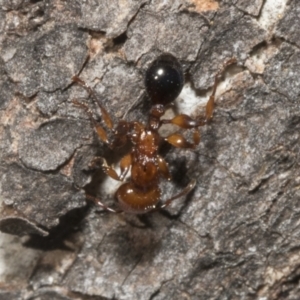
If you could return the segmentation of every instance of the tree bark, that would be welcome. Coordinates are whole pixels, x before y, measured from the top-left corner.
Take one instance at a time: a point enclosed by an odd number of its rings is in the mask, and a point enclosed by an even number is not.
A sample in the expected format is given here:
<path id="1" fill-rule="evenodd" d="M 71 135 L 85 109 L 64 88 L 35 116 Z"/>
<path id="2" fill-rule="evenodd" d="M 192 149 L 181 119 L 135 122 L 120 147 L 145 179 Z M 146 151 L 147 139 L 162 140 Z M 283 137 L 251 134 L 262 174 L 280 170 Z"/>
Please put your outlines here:
<path id="1" fill-rule="evenodd" d="M 0 299 L 256 299 L 299 299 L 300 229 L 299 181 L 300 75 L 300 2 L 295 0 L 215 1 L 178 0 L 174 1 L 118 0 L 56 1 L 0 0 L 0 198 L 1 204 Z M 86 201 L 86 193 L 100 197 L 106 205 L 117 206 L 114 199 L 115 183 L 104 176 L 101 170 L 91 170 L 91 162 L 96 156 L 104 157 L 110 163 L 118 163 L 128 149 L 111 151 L 96 135 L 85 111 L 77 107 L 73 101 L 85 102 L 98 119 L 99 111 L 82 87 L 72 83 L 72 77 L 77 74 L 91 86 L 115 123 L 124 116 L 128 120 L 146 122 L 150 106 L 143 82 L 144 71 L 156 57 L 166 52 L 177 57 L 184 69 L 186 80 L 184 91 L 168 113 L 186 113 L 195 117 L 203 114 L 216 75 L 232 57 L 238 62 L 226 68 L 218 85 L 214 119 L 201 129 L 201 143 L 193 150 L 176 149 L 163 145 L 161 154 L 168 162 L 173 179 L 170 183 L 161 179 L 162 202 L 176 194 L 193 178 L 197 181 L 195 189 L 186 197 L 173 203 L 165 210 L 140 216 L 110 213 Z M 166 127 L 160 134 L 164 135 L 172 129 Z"/>

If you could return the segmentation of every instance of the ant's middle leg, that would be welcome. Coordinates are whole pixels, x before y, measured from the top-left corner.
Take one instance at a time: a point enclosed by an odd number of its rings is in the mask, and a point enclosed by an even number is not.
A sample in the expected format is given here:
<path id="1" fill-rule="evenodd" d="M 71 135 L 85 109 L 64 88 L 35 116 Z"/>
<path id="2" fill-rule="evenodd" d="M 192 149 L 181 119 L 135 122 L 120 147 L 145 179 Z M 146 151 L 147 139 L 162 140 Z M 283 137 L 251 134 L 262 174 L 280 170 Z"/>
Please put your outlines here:
<path id="1" fill-rule="evenodd" d="M 168 142 L 168 143 L 175 147 L 180 148 L 188 148 L 192 149 L 196 147 L 195 146 L 199 144 L 200 140 L 200 133 L 198 129 L 196 128 L 195 127 L 193 134 L 193 141 L 192 143 L 187 141 L 185 137 L 182 134 L 178 133 L 174 133 L 164 139 Z"/>
<path id="2" fill-rule="evenodd" d="M 90 168 L 93 168 L 101 166 L 105 174 L 106 174 L 112 178 L 119 181 L 123 181 L 131 166 L 131 155 L 129 152 L 129 154 L 123 157 L 120 163 L 121 172 L 119 176 L 116 171 L 110 166 L 109 167 L 105 159 L 101 157 L 98 157 L 94 158 L 90 164 Z M 75 100 L 73 100 L 73 103 L 77 106 L 85 110 L 85 111 L 89 117 L 98 135 L 102 141 L 106 143 L 112 148 L 114 145 L 114 143 L 109 143 L 106 132 L 102 126 L 95 120 L 92 113 L 88 107 L 88 106 L 82 103 Z M 120 144 L 123 141 L 119 141 Z M 119 136 L 117 132 L 117 137 Z"/>
<path id="3" fill-rule="evenodd" d="M 165 160 L 159 155 L 157 157 L 158 167 L 160 171 L 160 172 L 163 176 L 164 177 L 168 180 L 171 180 L 171 175 L 169 171 L 168 166 Z"/>
<path id="4" fill-rule="evenodd" d="M 180 148 L 195 148 L 195 146 L 199 144 L 200 140 L 200 133 L 198 127 L 205 125 L 206 123 L 202 121 L 192 119 L 189 115 L 181 114 L 176 116 L 173 119 L 169 120 L 161 120 L 161 124 L 173 124 L 178 126 L 184 129 L 194 129 L 193 136 L 193 143 L 187 141 L 183 135 L 177 132 L 172 134 L 164 139 L 166 140 L 166 141 L 175 147 Z"/>

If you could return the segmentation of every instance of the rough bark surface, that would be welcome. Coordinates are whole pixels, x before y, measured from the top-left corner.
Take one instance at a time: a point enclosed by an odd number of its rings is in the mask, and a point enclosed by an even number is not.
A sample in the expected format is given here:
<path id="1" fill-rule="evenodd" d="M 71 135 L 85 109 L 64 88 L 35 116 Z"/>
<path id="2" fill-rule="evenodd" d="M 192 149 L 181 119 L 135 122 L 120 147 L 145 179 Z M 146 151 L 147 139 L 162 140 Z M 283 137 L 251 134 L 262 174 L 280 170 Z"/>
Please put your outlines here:
<path id="1" fill-rule="evenodd" d="M 300 1 L 275 1 L 271 10 L 269 1 L 226 0 L 222 1 L 172 0 L 125 0 L 50 1 L 0 0 L 0 228 L 1 232 L 0 266 L 0 299 L 88 299 L 140 299 L 300 299 L 299 279 L 300 269 L 300 170 L 299 166 L 300 114 L 299 98 L 300 94 Z M 77 74 L 92 86 L 116 123 L 125 113 L 127 119 L 146 121 L 149 106 L 143 83 L 144 72 L 154 58 L 164 52 L 172 53 L 182 62 L 187 81 L 199 99 L 210 94 L 215 74 L 229 58 L 236 57 L 237 65 L 227 68 L 225 84 L 220 83 L 214 117 L 210 124 L 201 128 L 201 143 L 195 150 L 183 150 L 164 147 L 162 154 L 168 162 L 174 181 L 161 183 L 163 200 L 181 190 L 190 177 L 197 180 L 197 186 L 184 200 L 174 202 L 167 210 L 140 216 L 108 213 L 86 202 L 85 191 L 98 195 L 106 204 L 115 205 L 111 185 L 100 171 L 92 170 L 90 164 L 95 156 L 104 156 L 110 163 L 119 161 L 126 151 L 112 153 L 96 136 L 85 112 L 73 104 L 72 100 L 85 101 L 95 114 L 99 112 L 82 87 L 72 84 L 71 77 Z M 203 102 L 193 106 L 193 116 L 203 113 Z"/>

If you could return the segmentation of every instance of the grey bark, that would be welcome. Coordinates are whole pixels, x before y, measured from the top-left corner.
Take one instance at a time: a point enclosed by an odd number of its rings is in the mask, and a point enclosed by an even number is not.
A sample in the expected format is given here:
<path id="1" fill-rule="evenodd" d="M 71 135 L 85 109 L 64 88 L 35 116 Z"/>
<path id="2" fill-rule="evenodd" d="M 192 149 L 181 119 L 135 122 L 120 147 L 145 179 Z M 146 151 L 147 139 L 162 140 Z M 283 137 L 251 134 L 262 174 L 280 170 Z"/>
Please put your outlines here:
<path id="1" fill-rule="evenodd" d="M 187 1 L 134 0 L 58 1 L 0 0 L 0 193 L 1 211 L 0 230 L 8 235 L 2 235 L 2 256 L 6 266 L 0 275 L 0 299 L 259 299 L 299 299 L 300 229 L 299 184 L 300 74 L 300 1 L 282 1 L 282 14 L 271 15 L 268 25 L 262 20 L 270 2 L 261 0 Z M 209 94 L 216 73 L 228 59 L 235 57 L 238 65 L 228 68 L 226 76 L 231 78 L 230 87 L 216 99 L 216 108 L 212 122 L 201 129 L 201 143 L 195 150 L 164 149 L 163 154 L 169 164 L 174 181 L 161 183 L 162 199 L 166 199 L 180 190 L 191 177 L 197 180 L 196 188 L 184 199 L 176 202 L 165 211 L 148 214 L 142 217 L 125 214 L 118 215 L 105 212 L 86 201 L 85 191 L 99 196 L 107 204 L 116 205 L 112 195 L 104 190 L 105 175 L 90 170 L 90 163 L 95 156 L 103 156 L 110 162 L 117 162 L 126 152 L 111 152 L 97 137 L 85 113 L 73 104 L 72 100 L 86 101 L 95 114 L 99 112 L 82 87 L 72 84 L 71 77 L 77 74 L 92 86 L 116 123 L 125 113 L 128 120 L 146 121 L 149 105 L 143 83 L 144 72 L 154 58 L 164 52 L 172 53 L 182 63 L 187 79 L 198 96 Z M 203 105 L 195 105 L 193 116 L 203 113 Z"/>

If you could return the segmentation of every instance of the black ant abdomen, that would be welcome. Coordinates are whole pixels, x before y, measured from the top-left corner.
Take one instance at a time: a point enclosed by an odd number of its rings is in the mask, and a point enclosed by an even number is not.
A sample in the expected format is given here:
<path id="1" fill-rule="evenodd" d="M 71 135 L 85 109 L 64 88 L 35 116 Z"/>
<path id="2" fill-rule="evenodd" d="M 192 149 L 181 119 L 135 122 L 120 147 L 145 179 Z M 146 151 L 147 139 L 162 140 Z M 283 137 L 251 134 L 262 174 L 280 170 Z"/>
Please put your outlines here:
<path id="1" fill-rule="evenodd" d="M 145 79 L 145 85 L 147 92 L 150 97 L 153 104 L 159 104 L 166 105 L 173 101 L 177 98 L 180 93 L 182 89 L 184 84 L 184 80 L 183 71 L 181 66 L 176 58 L 170 54 L 163 54 L 156 59 L 149 67 L 146 72 Z"/>

